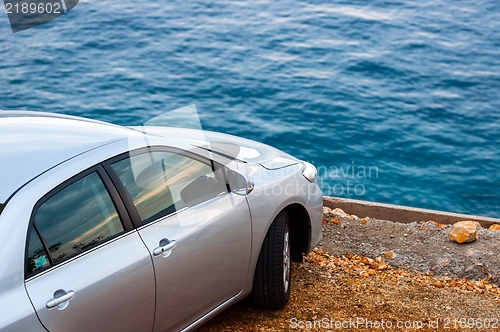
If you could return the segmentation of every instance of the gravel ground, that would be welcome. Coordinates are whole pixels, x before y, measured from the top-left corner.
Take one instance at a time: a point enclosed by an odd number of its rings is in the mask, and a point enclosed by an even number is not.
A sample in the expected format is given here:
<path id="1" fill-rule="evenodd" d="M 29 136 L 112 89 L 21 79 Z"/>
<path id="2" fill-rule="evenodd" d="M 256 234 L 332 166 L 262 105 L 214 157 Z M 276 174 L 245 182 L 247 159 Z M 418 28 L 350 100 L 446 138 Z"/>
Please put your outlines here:
<path id="1" fill-rule="evenodd" d="M 270 311 L 255 309 L 247 298 L 222 313 L 197 330 L 203 332 L 238 331 L 418 331 L 497 331 L 500 326 L 500 288 L 483 280 L 479 282 L 447 277 L 438 278 L 421 274 L 406 268 L 397 268 L 389 266 L 382 261 L 373 266 L 369 258 L 351 254 L 341 257 L 331 256 L 319 248 L 305 257 L 302 264 L 294 264 L 292 279 L 292 295 L 288 304 L 282 310 Z"/>
<path id="2" fill-rule="evenodd" d="M 480 230 L 478 242 L 460 245 L 451 242 L 448 237 L 451 227 L 430 222 L 402 224 L 368 218 L 359 219 L 343 214 L 332 215 L 327 209 L 323 227 L 324 236 L 320 246 L 307 256 L 302 263 L 293 265 L 291 300 L 282 310 L 270 311 L 257 309 L 246 299 L 229 308 L 197 330 L 203 332 L 236 331 L 448 331 L 498 331 L 500 327 L 500 288 L 492 282 L 498 282 L 498 255 L 493 251 L 499 242 L 500 232 Z"/>
<path id="3" fill-rule="evenodd" d="M 350 253 L 373 258 L 381 256 L 390 264 L 396 266 L 407 266 L 411 269 L 426 273 L 432 273 L 437 276 L 447 276 L 476 280 L 487 279 L 491 282 L 500 283 L 500 231 L 489 231 L 485 229 L 479 229 L 477 242 L 460 244 L 450 241 L 449 234 L 453 226 L 438 224 L 432 221 L 422 222 L 414 222 L 407 224 L 369 218 L 358 218 L 346 214 L 341 210 L 324 208 L 324 237 L 320 245 L 325 251 L 337 256 Z"/>

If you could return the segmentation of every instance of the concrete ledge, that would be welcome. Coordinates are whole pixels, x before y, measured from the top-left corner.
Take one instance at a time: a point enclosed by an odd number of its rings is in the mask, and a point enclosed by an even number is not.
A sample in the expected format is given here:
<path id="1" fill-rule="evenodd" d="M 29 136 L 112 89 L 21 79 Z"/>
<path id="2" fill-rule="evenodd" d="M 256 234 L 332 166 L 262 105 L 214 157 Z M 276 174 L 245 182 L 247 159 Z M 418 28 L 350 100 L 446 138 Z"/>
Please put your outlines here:
<path id="1" fill-rule="evenodd" d="M 427 221 L 432 220 L 444 224 L 452 224 L 459 221 L 467 220 L 478 221 L 482 226 L 486 228 L 493 224 L 500 224 L 500 219 L 438 211 L 395 205 L 387 204 L 365 201 L 324 196 L 323 199 L 323 205 L 332 208 L 340 208 L 349 214 L 353 214 L 361 218 L 368 216 L 368 217 L 403 223 L 409 223 L 415 221 Z"/>

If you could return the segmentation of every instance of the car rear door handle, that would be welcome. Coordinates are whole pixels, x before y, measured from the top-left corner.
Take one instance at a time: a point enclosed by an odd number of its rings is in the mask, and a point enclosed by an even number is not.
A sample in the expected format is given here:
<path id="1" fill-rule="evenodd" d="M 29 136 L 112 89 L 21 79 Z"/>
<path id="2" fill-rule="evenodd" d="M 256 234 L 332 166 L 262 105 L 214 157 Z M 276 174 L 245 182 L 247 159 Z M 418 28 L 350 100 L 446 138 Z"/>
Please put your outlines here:
<path id="1" fill-rule="evenodd" d="M 54 294 L 54 298 L 53 298 L 46 303 L 46 308 L 51 309 L 57 307 L 61 310 L 67 307 L 67 306 L 69 302 L 67 302 L 75 296 L 75 292 L 71 290 L 67 292 L 63 290 L 57 290 Z"/>
<path id="2" fill-rule="evenodd" d="M 170 251 L 176 246 L 176 241 L 174 240 L 169 240 L 165 238 L 160 241 L 160 242 L 158 247 L 153 250 L 153 255 L 156 256 L 162 255 L 163 257 L 167 257 L 170 255 Z"/>

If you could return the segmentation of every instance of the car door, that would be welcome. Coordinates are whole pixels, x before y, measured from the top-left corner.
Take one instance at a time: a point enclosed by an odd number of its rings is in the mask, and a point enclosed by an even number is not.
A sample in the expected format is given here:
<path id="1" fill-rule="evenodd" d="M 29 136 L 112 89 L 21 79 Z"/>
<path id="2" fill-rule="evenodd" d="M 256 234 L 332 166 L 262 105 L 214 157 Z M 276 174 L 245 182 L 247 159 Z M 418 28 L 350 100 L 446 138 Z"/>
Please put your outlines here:
<path id="1" fill-rule="evenodd" d="M 159 148 L 146 151 L 137 151 L 130 155 L 112 161 L 108 164 L 109 172 L 114 181 L 123 185 L 122 193 L 133 207 L 133 214 L 140 224 L 139 233 L 152 256 L 156 279 L 156 312 L 154 330 L 159 332 L 181 330 L 200 317 L 240 292 L 244 285 L 248 272 L 251 244 L 251 223 L 249 209 L 245 197 L 228 192 L 223 168 L 209 160 L 184 152 Z"/>
<path id="2" fill-rule="evenodd" d="M 118 194 L 101 166 L 97 166 L 77 176 L 53 190 L 37 203 L 32 214 L 30 230 L 28 236 L 26 258 L 26 290 L 41 322 L 49 332 L 97 331 L 153 331 L 155 293 L 154 274 L 151 258 L 139 235 L 132 225 Z"/>

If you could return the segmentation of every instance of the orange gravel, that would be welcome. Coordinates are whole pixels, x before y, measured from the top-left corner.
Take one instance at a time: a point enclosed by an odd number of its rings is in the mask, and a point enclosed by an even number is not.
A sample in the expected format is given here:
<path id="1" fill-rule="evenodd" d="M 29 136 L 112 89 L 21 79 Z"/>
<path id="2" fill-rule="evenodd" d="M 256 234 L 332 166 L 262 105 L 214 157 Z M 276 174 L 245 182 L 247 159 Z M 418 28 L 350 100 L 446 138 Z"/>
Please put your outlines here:
<path id="1" fill-rule="evenodd" d="M 334 257 L 316 248 L 301 264 L 294 264 L 292 279 L 292 296 L 286 307 L 277 311 L 267 311 L 254 308 L 248 300 L 244 300 L 228 309 L 203 326 L 198 331 L 344 331 L 462 331 L 466 330 L 483 331 L 499 330 L 500 324 L 500 288 L 484 280 L 476 282 L 463 279 L 454 279 L 447 277 L 436 278 L 430 275 L 422 275 L 415 271 L 410 271 L 405 267 L 392 267 L 385 263 L 383 256 L 373 260 L 355 255 L 348 255 L 341 257 Z"/>

